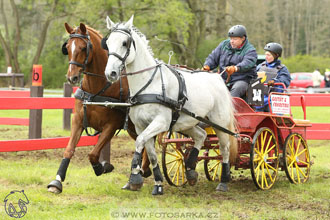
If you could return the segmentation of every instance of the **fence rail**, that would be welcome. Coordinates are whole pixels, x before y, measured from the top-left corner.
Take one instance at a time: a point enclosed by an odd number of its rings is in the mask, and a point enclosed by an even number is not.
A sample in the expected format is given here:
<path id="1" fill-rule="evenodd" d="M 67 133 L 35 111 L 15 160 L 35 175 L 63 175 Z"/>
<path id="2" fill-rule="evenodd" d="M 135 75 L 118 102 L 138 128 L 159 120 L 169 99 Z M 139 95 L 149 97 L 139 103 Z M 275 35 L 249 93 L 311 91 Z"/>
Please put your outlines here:
<path id="1" fill-rule="evenodd" d="M 15 96 L 5 97 L 0 97 L 0 110 L 21 109 L 29 109 L 33 111 L 40 109 L 73 109 L 75 100 L 71 97 L 55 98 L 25 97 L 27 94 L 20 93 L 23 97 L 17 97 L 19 93 Z M 32 139 L 20 140 L 0 141 L 0 152 L 19 151 L 25 151 L 49 149 L 65 148 L 69 140 L 69 137 L 60 137 L 58 138 Z M 305 96 L 306 106 L 317 106 L 330 107 L 330 94 L 291 94 L 290 101 L 292 106 L 301 106 L 301 96 Z M 312 127 L 307 127 L 307 140 L 330 140 L 330 123 L 312 123 Z M 35 120 L 30 118 L 31 119 L 18 118 L 14 119 L 4 118 L 0 118 L 0 125 L 2 121 L 7 124 L 13 124 L 28 125 L 30 120 Z M 97 143 L 98 137 L 82 136 L 77 146 L 85 146 L 94 145 Z"/>

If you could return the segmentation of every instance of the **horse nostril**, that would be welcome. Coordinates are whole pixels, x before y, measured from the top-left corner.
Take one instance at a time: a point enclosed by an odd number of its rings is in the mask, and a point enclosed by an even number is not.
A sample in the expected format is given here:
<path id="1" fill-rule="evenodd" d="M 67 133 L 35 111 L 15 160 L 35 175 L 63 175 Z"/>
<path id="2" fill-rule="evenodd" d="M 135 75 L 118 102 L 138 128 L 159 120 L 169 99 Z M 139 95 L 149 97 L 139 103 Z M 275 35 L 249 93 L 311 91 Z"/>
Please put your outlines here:
<path id="1" fill-rule="evenodd" d="M 118 74 L 114 71 L 112 71 L 110 75 L 112 77 L 114 77 Z"/>
<path id="2" fill-rule="evenodd" d="M 79 78 L 78 76 L 75 76 L 71 78 L 72 83 L 74 84 L 78 82 Z"/>

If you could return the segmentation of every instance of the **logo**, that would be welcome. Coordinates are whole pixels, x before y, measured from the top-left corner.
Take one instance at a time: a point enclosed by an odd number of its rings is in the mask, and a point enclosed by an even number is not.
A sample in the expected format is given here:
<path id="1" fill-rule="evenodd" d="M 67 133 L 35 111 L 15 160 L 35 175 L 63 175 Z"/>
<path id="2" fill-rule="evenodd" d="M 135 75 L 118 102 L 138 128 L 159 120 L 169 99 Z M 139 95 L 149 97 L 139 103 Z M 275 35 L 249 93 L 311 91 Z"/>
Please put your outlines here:
<path id="1" fill-rule="evenodd" d="M 29 201 L 27 197 L 24 192 L 24 190 L 20 191 L 14 190 L 16 191 L 11 191 L 5 198 L 4 200 L 5 204 L 5 210 L 8 216 L 15 218 L 20 218 L 24 217 L 27 212 L 27 208 L 26 204 L 29 204 Z"/>

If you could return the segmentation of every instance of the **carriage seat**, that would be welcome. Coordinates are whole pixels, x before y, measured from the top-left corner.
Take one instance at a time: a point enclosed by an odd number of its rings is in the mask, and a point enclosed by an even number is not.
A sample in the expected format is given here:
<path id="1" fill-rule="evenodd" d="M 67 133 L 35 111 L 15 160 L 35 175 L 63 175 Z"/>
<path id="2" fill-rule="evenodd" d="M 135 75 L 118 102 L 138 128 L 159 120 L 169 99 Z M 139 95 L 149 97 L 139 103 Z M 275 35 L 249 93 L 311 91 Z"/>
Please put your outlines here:
<path id="1" fill-rule="evenodd" d="M 295 121 L 296 126 L 301 127 L 311 127 L 312 125 L 310 121 L 310 120 L 297 119 L 293 119 L 294 123 Z"/>
<path id="2" fill-rule="evenodd" d="M 237 97 L 233 97 L 234 109 L 235 107 L 236 113 L 252 113 L 256 112 L 250 107 L 251 106 L 246 103 L 248 102 L 246 102 L 241 98 Z"/>

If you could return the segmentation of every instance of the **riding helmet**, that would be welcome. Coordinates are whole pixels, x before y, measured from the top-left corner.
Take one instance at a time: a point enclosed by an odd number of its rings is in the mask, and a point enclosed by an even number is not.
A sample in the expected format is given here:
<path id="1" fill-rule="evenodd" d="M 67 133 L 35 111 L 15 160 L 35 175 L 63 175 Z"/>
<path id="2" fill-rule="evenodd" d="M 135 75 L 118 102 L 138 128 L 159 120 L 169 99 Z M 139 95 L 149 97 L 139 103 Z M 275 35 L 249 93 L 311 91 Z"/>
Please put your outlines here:
<path id="1" fill-rule="evenodd" d="M 281 45 L 277 43 L 272 42 L 267 44 L 266 45 L 264 48 L 265 51 L 268 51 L 274 53 L 278 55 L 278 57 L 280 57 L 282 53 L 282 47 Z"/>
<path id="2" fill-rule="evenodd" d="M 242 25 L 236 25 L 232 27 L 231 27 L 228 32 L 228 36 L 231 37 L 243 37 L 243 36 L 247 37 L 246 28 Z"/>

